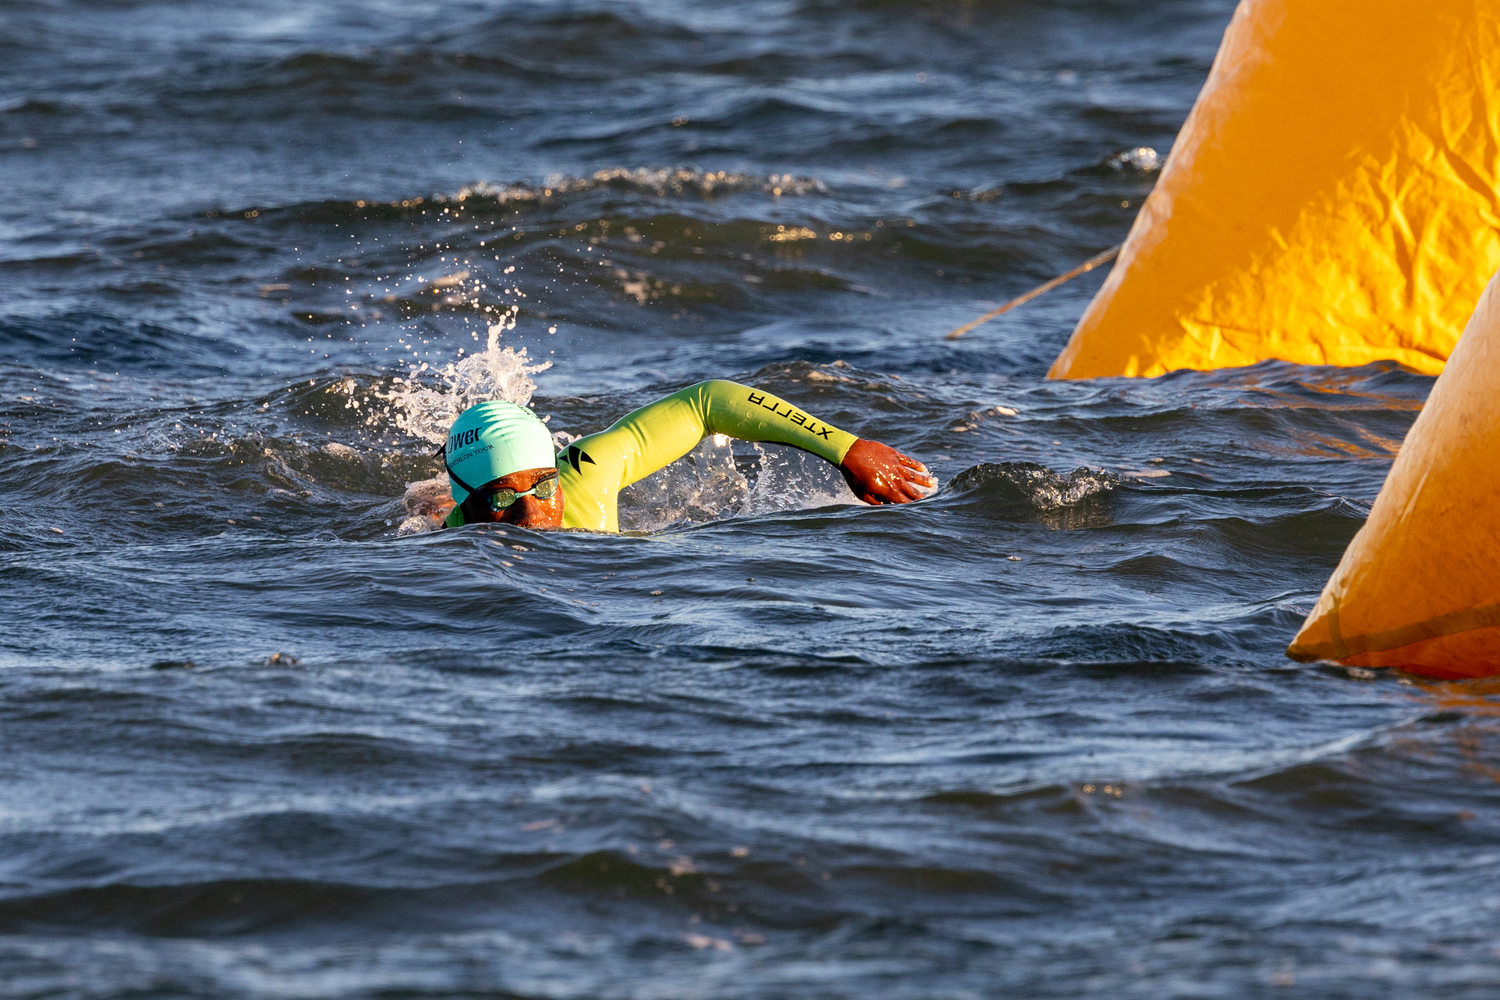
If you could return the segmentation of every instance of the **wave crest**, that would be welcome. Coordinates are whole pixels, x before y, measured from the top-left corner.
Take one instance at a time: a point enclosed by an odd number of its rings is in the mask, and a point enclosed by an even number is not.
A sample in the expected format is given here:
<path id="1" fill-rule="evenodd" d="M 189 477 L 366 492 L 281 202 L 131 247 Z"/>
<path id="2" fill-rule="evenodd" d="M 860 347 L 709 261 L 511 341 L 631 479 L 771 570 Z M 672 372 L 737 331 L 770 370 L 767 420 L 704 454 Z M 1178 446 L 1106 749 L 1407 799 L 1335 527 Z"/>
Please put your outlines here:
<path id="1" fill-rule="evenodd" d="M 1037 463 L 983 463 L 964 470 L 953 477 L 945 492 L 971 494 L 976 493 L 999 500 L 1009 506 L 1020 504 L 1036 512 L 1047 513 L 1073 507 L 1092 498 L 1111 492 L 1121 484 L 1120 476 L 1102 469 L 1080 467 L 1064 475 Z"/>
<path id="2" fill-rule="evenodd" d="M 828 193 L 826 185 L 818 179 L 785 174 L 760 175 L 727 171 L 704 171 L 694 168 L 635 168 L 613 167 L 597 171 L 585 178 L 550 174 L 540 186 L 527 183 L 495 184 L 482 180 L 465 186 L 450 194 L 435 194 L 430 200 L 443 203 L 485 199 L 501 204 L 536 202 L 564 195 L 608 188 L 627 190 L 661 197 L 687 195 L 706 197 L 750 191 L 780 196 L 803 196 Z"/>

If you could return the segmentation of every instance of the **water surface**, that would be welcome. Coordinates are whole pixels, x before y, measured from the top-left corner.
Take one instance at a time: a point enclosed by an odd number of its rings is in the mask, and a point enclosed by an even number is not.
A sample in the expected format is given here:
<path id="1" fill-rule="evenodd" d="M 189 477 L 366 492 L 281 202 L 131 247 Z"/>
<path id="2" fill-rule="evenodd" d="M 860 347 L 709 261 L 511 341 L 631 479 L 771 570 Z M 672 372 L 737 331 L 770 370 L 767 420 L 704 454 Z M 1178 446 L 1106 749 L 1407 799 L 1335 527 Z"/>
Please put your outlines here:
<path id="1" fill-rule="evenodd" d="M 0 994 L 18 997 L 1486 997 L 1495 995 L 1496 707 L 1489 689 L 1289 663 L 1282 651 L 1362 520 L 1432 381 L 1389 364 L 1342 370 L 1275 365 L 1141 381 L 1047 382 L 1043 375 L 1101 278 L 1097 272 L 955 343 L 941 333 L 1122 239 L 1203 80 L 1233 6 L 1229 0 L 631 2 L 12 2 L 0 10 L 0 165 L 10 208 L 0 220 L 0 746 Z M 709 376 L 749 380 L 844 428 L 923 457 L 944 485 L 921 505 L 874 509 L 854 504 L 830 468 L 793 451 L 714 444 L 627 495 L 618 538 L 480 527 L 432 533 L 418 511 L 445 422 L 478 397 L 530 398 L 560 437 L 590 432 L 654 397 Z"/>

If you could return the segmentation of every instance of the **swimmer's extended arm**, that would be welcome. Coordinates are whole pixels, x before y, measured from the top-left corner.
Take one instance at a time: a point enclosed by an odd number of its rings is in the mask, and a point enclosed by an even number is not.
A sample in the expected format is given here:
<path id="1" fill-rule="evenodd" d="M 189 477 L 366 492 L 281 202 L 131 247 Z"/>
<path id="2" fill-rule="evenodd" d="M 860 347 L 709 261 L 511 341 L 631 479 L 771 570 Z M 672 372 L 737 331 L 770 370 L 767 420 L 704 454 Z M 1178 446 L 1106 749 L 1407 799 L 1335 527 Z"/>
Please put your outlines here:
<path id="1" fill-rule="evenodd" d="M 713 380 L 682 390 L 703 402 L 706 433 L 717 433 L 746 440 L 787 444 L 806 450 L 838 466 L 855 495 L 870 504 L 901 503 L 919 499 L 925 494 L 921 488 L 936 485 L 920 463 L 879 442 L 859 438 L 816 419 L 768 393 L 726 380 Z"/>
<path id="2" fill-rule="evenodd" d="M 841 462 L 857 437 L 815 418 L 770 393 L 727 380 L 712 380 L 692 385 L 620 418 L 606 433 L 624 431 L 636 438 L 635 461 L 620 485 L 629 485 L 689 453 L 704 437 L 714 433 L 750 441 L 786 444 L 806 450 L 836 465 Z"/>
<path id="3" fill-rule="evenodd" d="M 558 456 L 565 498 L 565 526 L 608 531 L 617 531 L 616 498 L 619 490 L 653 473 L 692 451 L 709 434 L 721 434 L 745 440 L 786 444 L 806 450 L 840 467 L 857 495 L 869 502 L 901 502 L 921 496 L 919 491 L 904 492 L 895 484 L 904 459 L 906 469 L 921 470 L 920 465 L 877 442 L 865 441 L 809 415 L 770 393 L 726 380 L 713 380 L 690 386 L 626 415 L 605 431 L 575 441 Z"/>

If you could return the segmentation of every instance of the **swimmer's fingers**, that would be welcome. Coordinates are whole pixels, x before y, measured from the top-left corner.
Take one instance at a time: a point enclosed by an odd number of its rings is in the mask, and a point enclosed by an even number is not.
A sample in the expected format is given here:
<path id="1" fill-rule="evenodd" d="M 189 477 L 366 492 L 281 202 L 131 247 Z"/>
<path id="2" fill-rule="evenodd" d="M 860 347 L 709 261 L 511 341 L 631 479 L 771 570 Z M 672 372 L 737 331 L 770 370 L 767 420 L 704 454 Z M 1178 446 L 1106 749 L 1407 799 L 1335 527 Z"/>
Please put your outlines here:
<path id="1" fill-rule="evenodd" d="M 927 494 L 921 485 L 909 480 L 898 484 L 898 488 L 902 493 L 906 502 L 916 501 L 925 498 Z"/>
<path id="2" fill-rule="evenodd" d="M 935 487 L 937 483 L 936 479 L 928 473 L 927 467 L 922 463 L 902 453 L 896 452 L 901 468 L 901 473 L 907 482 L 930 488 Z M 918 498 L 926 494 L 921 494 Z"/>
<path id="3" fill-rule="evenodd" d="M 915 487 L 908 483 L 900 470 L 892 469 L 881 477 L 877 484 L 873 484 L 869 490 L 875 494 L 885 503 L 907 503 L 921 496 L 918 494 L 913 495 Z"/>
<path id="4" fill-rule="evenodd" d="M 922 473 L 908 472 L 904 474 L 905 482 L 915 484 L 921 487 L 929 488 L 933 488 L 937 486 L 937 481 L 935 477 L 926 473 L 924 468 Z"/>
<path id="5" fill-rule="evenodd" d="M 926 496 L 925 490 L 933 488 L 937 485 L 936 478 L 929 474 L 926 465 L 900 452 L 894 452 L 899 464 L 894 471 L 901 477 L 900 488 L 909 500 L 921 499 Z"/>
<path id="6" fill-rule="evenodd" d="M 884 477 L 878 486 L 867 491 L 866 501 L 884 504 L 897 503 L 908 503 L 925 498 L 926 494 L 919 485 L 898 473 L 894 473 L 888 477 Z M 868 499 L 872 495 L 879 498 L 875 500 Z"/>

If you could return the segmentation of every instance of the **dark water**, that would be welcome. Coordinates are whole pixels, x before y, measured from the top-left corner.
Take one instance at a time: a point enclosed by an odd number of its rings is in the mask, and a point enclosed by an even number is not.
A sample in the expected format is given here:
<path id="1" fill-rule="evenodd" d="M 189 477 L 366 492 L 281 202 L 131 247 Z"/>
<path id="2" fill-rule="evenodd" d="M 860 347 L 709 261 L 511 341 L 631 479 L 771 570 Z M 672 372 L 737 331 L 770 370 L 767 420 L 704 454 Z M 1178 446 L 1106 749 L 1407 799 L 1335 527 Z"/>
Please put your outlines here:
<path id="1" fill-rule="evenodd" d="M 1495 997 L 1500 721 L 1489 690 L 1290 663 L 1281 652 L 1366 512 L 1431 381 L 1388 365 L 1348 371 L 1278 365 L 1141 382 L 1046 383 L 1043 374 L 1099 280 L 1096 273 L 954 344 L 942 332 L 1120 239 L 1156 176 L 1145 146 L 1165 154 L 1209 67 L 1231 0 L 340 3 L 9 0 L 0 10 L 0 611 L 0 990 L 6 997 Z M 711 446 L 626 499 L 627 537 L 415 530 L 436 428 L 473 397 L 527 394 L 523 363 L 503 348 L 527 349 L 538 410 L 575 435 L 692 380 L 737 376 L 928 460 L 945 486 L 913 508 L 848 507 L 828 467 L 786 451 Z"/>

